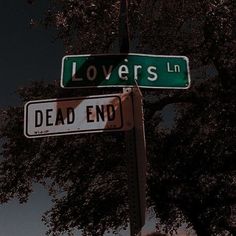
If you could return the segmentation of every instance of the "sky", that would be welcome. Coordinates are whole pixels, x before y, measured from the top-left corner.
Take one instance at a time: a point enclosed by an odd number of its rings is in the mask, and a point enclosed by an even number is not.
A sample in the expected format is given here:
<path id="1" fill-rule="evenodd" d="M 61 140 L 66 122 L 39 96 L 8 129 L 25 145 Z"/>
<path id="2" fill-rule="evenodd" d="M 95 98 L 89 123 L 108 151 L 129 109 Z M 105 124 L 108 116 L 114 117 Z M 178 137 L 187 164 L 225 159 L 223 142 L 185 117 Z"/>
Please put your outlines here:
<path id="1" fill-rule="evenodd" d="M 10 1 L 0 0 L 0 27 L 1 31 L 0 42 L 0 79 L 1 83 L 0 90 L 0 108 L 5 108 L 9 106 L 14 106 L 20 103 L 15 92 L 17 88 L 27 85 L 31 81 L 39 81 L 41 80 L 52 81 L 60 79 L 61 65 L 61 60 L 64 55 L 62 43 L 54 40 L 55 32 L 41 28 L 30 28 L 29 23 L 31 18 L 39 18 L 47 7 L 47 0 L 36 1 L 32 6 L 27 4 L 25 0 Z M 51 207 L 51 203 L 50 198 L 42 186 L 35 184 L 34 191 L 26 204 L 19 204 L 17 200 L 13 200 L 6 204 L 0 206 L 0 236 L 41 236 L 45 235 L 46 228 L 41 221 L 42 214 Z M 144 231 L 149 231 L 155 227 L 154 221 L 151 220 L 146 226 Z M 122 235 L 128 235 L 128 232 L 122 232 Z"/>
<path id="2" fill-rule="evenodd" d="M 10 1 L 0 0 L 0 27 L 1 31 L 0 38 L 0 102 L 0 108 L 18 105 L 19 101 L 15 93 L 17 88 L 26 85 L 31 81 L 47 80 L 48 81 L 59 80 L 61 67 L 61 60 L 63 56 L 63 49 L 61 41 L 54 42 L 54 32 L 40 28 L 36 28 L 30 29 L 29 24 L 31 18 L 38 18 L 43 12 L 46 7 L 47 0 L 42 0 L 38 1 L 32 6 L 27 4 L 27 0 L 20 0 Z M 34 191 L 26 204 L 19 204 L 17 200 L 13 200 L 7 204 L 0 205 L 0 236 L 41 236 L 45 235 L 46 228 L 41 221 L 42 214 L 51 207 L 51 203 L 47 193 L 40 185 L 35 184 Z"/>
<path id="3" fill-rule="evenodd" d="M 0 69 L 1 71 L 0 76 L 1 80 L 0 93 L 0 107 L 5 107 L 9 105 L 14 105 L 18 100 L 15 94 L 16 88 L 26 85 L 31 81 L 48 80 L 59 80 L 61 67 L 61 60 L 63 56 L 63 50 L 62 43 L 59 41 L 53 42 L 55 34 L 51 31 L 43 28 L 35 28 L 31 29 L 29 25 L 30 19 L 35 17 L 37 20 L 46 8 L 46 0 L 37 1 L 33 6 L 26 4 L 27 0 L 8 1 L 0 0 L 0 27 L 1 31 L 0 42 Z"/>

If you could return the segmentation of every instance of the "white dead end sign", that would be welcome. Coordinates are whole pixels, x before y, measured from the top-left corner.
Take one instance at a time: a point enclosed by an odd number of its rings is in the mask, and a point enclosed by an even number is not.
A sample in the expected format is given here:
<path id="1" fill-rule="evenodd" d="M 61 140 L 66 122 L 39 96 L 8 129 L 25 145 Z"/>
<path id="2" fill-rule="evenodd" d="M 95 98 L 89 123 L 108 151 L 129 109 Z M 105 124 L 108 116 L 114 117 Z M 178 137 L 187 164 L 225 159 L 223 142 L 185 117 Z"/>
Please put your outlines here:
<path id="1" fill-rule="evenodd" d="M 72 134 L 83 133 L 90 133 L 112 131 L 123 131 L 133 129 L 133 115 L 131 111 L 132 109 L 132 97 L 127 93 L 121 94 L 104 95 L 73 98 L 41 100 L 31 101 L 25 104 L 24 116 L 24 133 L 26 137 L 31 138 Z"/>

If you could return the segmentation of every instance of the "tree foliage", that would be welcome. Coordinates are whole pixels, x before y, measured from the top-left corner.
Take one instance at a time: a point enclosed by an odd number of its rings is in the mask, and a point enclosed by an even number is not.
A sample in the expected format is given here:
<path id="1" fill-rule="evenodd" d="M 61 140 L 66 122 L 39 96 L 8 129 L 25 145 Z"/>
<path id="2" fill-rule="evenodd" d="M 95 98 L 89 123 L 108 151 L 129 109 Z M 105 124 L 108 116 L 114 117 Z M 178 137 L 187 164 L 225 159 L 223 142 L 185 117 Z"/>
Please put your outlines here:
<path id="1" fill-rule="evenodd" d="M 195 1 L 147 0 L 129 0 L 129 24 L 131 41 L 135 52 L 144 53 L 189 56 L 191 72 L 208 67 L 217 71 L 217 75 L 212 78 L 203 73 L 198 81 L 194 75 L 191 88 L 185 91 L 143 90 L 148 160 L 148 205 L 154 206 L 155 212 L 170 233 L 182 223 L 187 222 L 199 236 L 235 234 L 235 229 L 230 223 L 230 206 L 235 205 L 235 149 L 236 145 L 235 128 L 235 53 L 236 49 L 235 26 L 235 4 L 233 0 L 199 0 Z M 56 235 L 74 228 L 83 229 L 84 235 L 102 235 L 106 229 L 115 230 L 121 226 L 126 226 L 128 221 L 127 180 L 124 137 L 122 133 L 29 139 L 23 138 L 23 107 L 13 107 L 1 111 L 0 137 L 4 140 L 2 159 L 0 166 L 0 201 L 5 202 L 16 196 L 22 202 L 26 201 L 32 190 L 32 182 L 40 182 L 47 187 L 54 200 L 54 207 L 47 212 L 44 219 L 49 227 L 49 234 Z M 44 17 L 40 22 L 47 26 L 55 27 L 58 31 L 58 37 L 63 40 L 67 54 L 117 52 L 119 11 L 119 1 L 82 0 L 51 0 L 49 8 Z M 46 84 L 39 82 L 27 87 L 20 88 L 19 93 L 23 103 L 30 100 L 79 95 L 77 90 L 64 91 L 56 84 Z M 164 108 L 171 105 L 175 109 L 176 117 L 171 129 L 163 129 L 161 126 Z M 80 95 L 88 95 L 86 91 L 80 90 Z M 109 91 L 89 91 L 100 93 Z"/>

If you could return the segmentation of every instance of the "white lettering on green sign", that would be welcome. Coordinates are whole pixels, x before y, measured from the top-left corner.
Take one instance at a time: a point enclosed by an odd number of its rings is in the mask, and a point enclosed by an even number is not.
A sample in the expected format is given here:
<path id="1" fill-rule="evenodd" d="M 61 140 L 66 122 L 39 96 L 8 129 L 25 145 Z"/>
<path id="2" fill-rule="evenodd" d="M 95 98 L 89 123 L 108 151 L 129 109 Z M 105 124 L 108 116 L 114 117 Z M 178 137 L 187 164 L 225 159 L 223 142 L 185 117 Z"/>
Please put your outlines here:
<path id="1" fill-rule="evenodd" d="M 87 79 L 90 81 L 92 81 L 96 79 L 98 75 L 98 65 L 95 64 L 90 66 L 86 68 L 86 78 L 82 76 L 81 77 L 78 73 L 77 66 L 79 69 L 80 65 L 78 63 L 74 62 L 73 63 L 72 69 L 71 73 L 72 81 L 83 81 Z M 122 64 L 118 67 L 118 71 L 117 75 L 120 80 L 128 80 L 128 76 L 130 72 L 130 71 L 127 65 Z M 148 67 L 147 66 L 147 71 L 148 75 L 147 80 L 152 81 L 156 81 L 158 78 L 158 69 L 156 66 L 152 65 Z M 109 66 L 103 65 L 99 65 L 102 69 L 105 80 L 109 80 L 113 69 L 115 65 L 107 65 Z M 178 65 L 171 65 L 168 61 L 166 64 L 167 72 L 170 73 L 180 73 L 181 71 L 180 66 Z M 134 78 L 132 79 L 138 80 L 141 73 L 143 69 L 142 65 L 134 65 L 132 69 L 133 71 Z M 128 62 L 127 58 L 126 61 Z"/>

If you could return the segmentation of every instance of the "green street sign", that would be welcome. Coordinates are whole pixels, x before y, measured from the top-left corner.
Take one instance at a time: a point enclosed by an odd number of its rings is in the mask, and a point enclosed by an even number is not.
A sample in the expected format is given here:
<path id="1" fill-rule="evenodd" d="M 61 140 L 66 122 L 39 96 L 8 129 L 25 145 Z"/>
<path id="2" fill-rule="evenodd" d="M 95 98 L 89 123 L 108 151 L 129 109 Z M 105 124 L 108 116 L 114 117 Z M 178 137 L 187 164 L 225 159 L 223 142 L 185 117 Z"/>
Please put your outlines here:
<path id="1" fill-rule="evenodd" d="M 133 87 L 137 85 L 142 88 L 185 89 L 189 88 L 190 84 L 190 75 L 189 71 L 188 58 L 184 56 L 166 56 L 142 54 L 136 54 L 131 53 L 127 54 L 104 54 L 72 55 L 66 56 L 62 59 L 61 86 L 64 88 L 75 88 L 98 87 Z"/>

